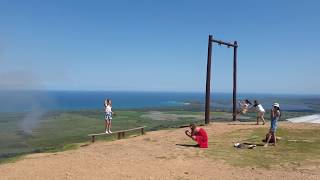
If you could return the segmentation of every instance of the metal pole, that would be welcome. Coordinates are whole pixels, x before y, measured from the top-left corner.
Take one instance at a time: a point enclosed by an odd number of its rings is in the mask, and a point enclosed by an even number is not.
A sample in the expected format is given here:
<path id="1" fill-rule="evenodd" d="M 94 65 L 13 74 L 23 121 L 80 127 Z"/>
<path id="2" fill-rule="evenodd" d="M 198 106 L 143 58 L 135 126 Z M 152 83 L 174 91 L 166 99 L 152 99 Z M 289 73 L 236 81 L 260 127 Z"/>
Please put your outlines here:
<path id="1" fill-rule="evenodd" d="M 233 121 L 236 121 L 237 119 L 236 105 L 237 87 L 237 47 L 238 49 L 237 41 L 235 41 L 234 44 L 234 54 L 233 71 Z"/>
<path id="2" fill-rule="evenodd" d="M 211 63 L 212 43 L 212 39 L 213 39 L 212 35 L 209 35 L 208 44 L 208 49 L 207 66 L 206 84 L 206 89 L 205 106 L 205 124 L 209 124 L 210 122 L 210 88 L 211 70 Z"/>

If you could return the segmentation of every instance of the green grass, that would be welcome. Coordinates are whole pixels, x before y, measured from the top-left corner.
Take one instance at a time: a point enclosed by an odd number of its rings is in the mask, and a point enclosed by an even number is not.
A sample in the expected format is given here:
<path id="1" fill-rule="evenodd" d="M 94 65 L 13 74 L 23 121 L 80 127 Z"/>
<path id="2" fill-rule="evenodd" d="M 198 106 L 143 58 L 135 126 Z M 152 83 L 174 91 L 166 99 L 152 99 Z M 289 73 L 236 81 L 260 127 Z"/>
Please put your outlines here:
<path id="1" fill-rule="evenodd" d="M 274 166 L 278 166 L 290 168 L 296 168 L 302 165 L 320 165 L 320 129 L 289 129 L 279 128 L 277 135 L 283 138 L 279 141 L 276 146 L 262 147 L 264 146 L 258 146 L 254 149 L 239 149 L 233 147 L 234 142 L 238 142 L 241 140 L 249 139 L 241 142 L 260 144 L 264 144 L 262 140 L 266 134 L 267 128 L 260 128 L 252 130 L 247 129 L 239 130 L 217 137 L 210 137 L 212 141 L 208 143 L 210 147 L 206 153 L 206 156 L 211 158 L 224 160 L 231 165 L 243 167 L 257 167 L 270 168 Z M 309 142 L 303 141 L 305 140 L 309 140 Z M 296 141 L 290 141 L 292 140 L 298 140 Z"/>
<path id="2" fill-rule="evenodd" d="M 0 164 L 11 163 L 13 163 L 17 161 L 22 159 L 24 155 L 15 155 L 15 156 L 3 159 L 0 161 Z"/>

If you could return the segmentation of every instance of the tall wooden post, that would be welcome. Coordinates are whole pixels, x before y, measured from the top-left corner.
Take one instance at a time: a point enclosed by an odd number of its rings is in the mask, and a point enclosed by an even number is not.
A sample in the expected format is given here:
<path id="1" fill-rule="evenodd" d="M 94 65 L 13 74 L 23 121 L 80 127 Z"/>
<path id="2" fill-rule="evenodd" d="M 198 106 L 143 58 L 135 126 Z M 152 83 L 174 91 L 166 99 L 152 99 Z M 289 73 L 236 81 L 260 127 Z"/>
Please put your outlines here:
<path id="1" fill-rule="evenodd" d="M 236 121 L 237 119 L 236 105 L 236 101 L 237 97 L 236 98 L 237 92 L 237 47 L 238 49 L 237 41 L 234 41 L 234 53 L 233 70 L 233 121 Z"/>
<path id="2" fill-rule="evenodd" d="M 212 35 L 209 35 L 208 44 L 208 49 L 207 66 L 206 84 L 206 89 L 205 106 L 205 124 L 209 124 L 210 122 L 210 91 L 211 67 L 211 63 L 212 43 L 212 39 L 213 39 Z"/>

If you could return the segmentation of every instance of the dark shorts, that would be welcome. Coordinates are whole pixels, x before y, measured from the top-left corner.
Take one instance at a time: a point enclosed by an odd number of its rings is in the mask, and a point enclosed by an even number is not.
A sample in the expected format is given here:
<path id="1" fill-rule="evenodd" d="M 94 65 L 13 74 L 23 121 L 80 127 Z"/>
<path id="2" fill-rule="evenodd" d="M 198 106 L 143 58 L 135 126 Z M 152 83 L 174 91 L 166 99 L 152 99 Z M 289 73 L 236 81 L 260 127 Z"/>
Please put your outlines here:
<path id="1" fill-rule="evenodd" d="M 105 120 L 112 120 L 112 113 L 105 113 Z"/>

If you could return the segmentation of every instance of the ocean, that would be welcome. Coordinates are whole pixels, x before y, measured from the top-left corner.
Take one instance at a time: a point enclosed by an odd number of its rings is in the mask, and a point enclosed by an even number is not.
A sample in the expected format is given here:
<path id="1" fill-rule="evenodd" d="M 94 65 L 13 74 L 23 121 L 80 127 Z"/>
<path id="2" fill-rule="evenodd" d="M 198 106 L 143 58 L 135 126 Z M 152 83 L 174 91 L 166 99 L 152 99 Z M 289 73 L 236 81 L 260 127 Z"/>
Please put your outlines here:
<path id="1" fill-rule="evenodd" d="M 196 103 L 200 109 L 204 109 L 205 93 L 173 92 L 119 92 L 97 91 L 0 91 L 0 112 L 25 112 L 40 109 L 46 111 L 55 111 L 82 110 L 103 109 L 103 104 L 105 99 L 108 98 L 112 99 L 113 105 L 113 109 L 118 109 L 122 110 L 131 109 L 148 109 L 171 108 L 171 109 L 191 106 Z M 270 108 L 273 102 L 277 102 L 281 104 L 281 109 L 287 111 L 314 112 L 320 112 L 320 95 L 296 95 L 274 94 L 260 94 L 240 93 L 236 96 L 238 100 L 244 99 L 248 99 L 252 101 L 256 99 L 267 109 Z M 230 110 L 232 107 L 232 93 L 215 93 L 211 95 L 211 109 L 217 109 Z"/>

